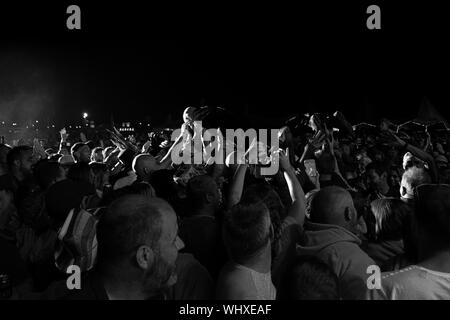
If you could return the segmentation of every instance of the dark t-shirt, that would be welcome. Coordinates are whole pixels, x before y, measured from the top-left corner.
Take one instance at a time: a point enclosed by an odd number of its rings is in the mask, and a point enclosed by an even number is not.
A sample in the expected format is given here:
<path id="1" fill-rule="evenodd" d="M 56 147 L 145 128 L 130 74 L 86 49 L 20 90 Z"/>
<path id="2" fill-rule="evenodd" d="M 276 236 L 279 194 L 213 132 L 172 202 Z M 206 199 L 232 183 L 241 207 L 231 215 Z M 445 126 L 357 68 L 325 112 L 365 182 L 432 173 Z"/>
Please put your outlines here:
<path id="1" fill-rule="evenodd" d="M 93 273 L 89 273 L 82 277 L 81 281 L 82 285 L 80 290 L 74 289 L 70 291 L 66 289 L 65 295 L 60 298 L 63 300 L 109 300 L 103 284 L 98 274 L 94 272 Z"/>
<path id="2" fill-rule="evenodd" d="M 177 280 L 176 284 L 169 288 L 166 295 L 167 300 L 206 300 L 214 298 L 214 286 L 212 278 L 204 266 L 203 266 L 194 258 L 192 254 L 184 253 L 180 253 L 177 258 L 176 264 Z"/>
<path id="3" fill-rule="evenodd" d="M 12 285 L 16 286 L 20 284 L 29 277 L 29 274 L 26 267 L 25 262 L 21 258 L 18 250 L 14 243 L 9 240 L 4 238 L 0 232 L 0 274 L 8 274 L 10 278 Z"/>
<path id="4" fill-rule="evenodd" d="M 180 226 L 179 235 L 185 245 L 183 252 L 192 253 L 197 260 L 209 271 L 213 278 L 217 277 L 221 267 L 226 261 L 226 255 L 225 250 L 221 244 L 221 230 L 218 222 L 213 216 L 193 216 L 188 218 L 183 219 Z"/>
<path id="5" fill-rule="evenodd" d="M 19 182 L 12 174 L 8 173 L 7 174 L 1 175 L 0 178 L 0 185 L 2 189 L 3 190 L 7 190 L 11 191 L 15 194 L 16 193 L 18 189 L 20 184 Z"/>
<path id="6" fill-rule="evenodd" d="M 371 242 L 367 243 L 366 247 L 364 250 L 375 262 L 380 267 L 384 265 L 389 261 L 395 257 L 400 255 L 404 253 L 403 241 L 399 240 L 397 241 L 386 241 L 375 243 Z"/>
<path id="7" fill-rule="evenodd" d="M 281 278 L 286 271 L 287 267 L 291 264 L 292 260 L 296 258 L 296 244 L 300 241 L 303 231 L 301 226 L 297 223 L 295 219 L 288 215 L 282 222 L 281 227 L 281 237 L 278 242 L 277 255 L 273 258 L 272 265 L 272 280 L 274 285 L 278 288 Z"/>
<path id="8" fill-rule="evenodd" d="M 81 276 L 81 288 L 69 290 L 67 287 L 67 280 L 63 280 L 52 284 L 44 293 L 39 296 L 39 300 L 110 300 L 107 294 L 102 280 L 98 272 L 94 270 L 92 270 Z M 161 300 L 165 298 L 162 294 L 147 300 Z"/>
<path id="9" fill-rule="evenodd" d="M 62 280 L 52 283 L 43 293 L 39 295 L 37 299 L 42 300 L 109 300 L 105 290 L 102 282 L 98 275 L 94 272 L 89 272 L 81 276 L 81 289 L 77 289 L 75 288 L 71 290 L 67 288 L 67 279 Z M 68 278 L 71 275 L 67 275 Z"/>

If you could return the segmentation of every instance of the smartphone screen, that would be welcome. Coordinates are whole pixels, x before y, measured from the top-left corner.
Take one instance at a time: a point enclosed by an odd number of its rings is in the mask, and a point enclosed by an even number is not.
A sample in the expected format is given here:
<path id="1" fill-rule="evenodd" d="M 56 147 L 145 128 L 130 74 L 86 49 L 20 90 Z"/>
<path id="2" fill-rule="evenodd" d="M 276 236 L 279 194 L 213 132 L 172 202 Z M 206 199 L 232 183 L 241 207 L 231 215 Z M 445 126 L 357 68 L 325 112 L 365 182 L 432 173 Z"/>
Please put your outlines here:
<path id="1" fill-rule="evenodd" d="M 304 164 L 306 171 L 307 174 L 312 177 L 316 177 L 317 175 L 316 163 L 314 159 L 304 160 Z"/>

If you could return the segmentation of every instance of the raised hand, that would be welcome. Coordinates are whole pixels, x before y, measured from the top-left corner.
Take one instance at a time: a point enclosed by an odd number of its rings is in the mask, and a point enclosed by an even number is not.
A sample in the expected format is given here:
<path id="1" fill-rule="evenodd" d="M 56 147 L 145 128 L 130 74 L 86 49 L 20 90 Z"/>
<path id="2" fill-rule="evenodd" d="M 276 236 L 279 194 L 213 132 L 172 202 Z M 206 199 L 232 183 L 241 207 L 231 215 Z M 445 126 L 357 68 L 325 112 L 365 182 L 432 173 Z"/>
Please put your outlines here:
<path id="1" fill-rule="evenodd" d="M 326 134 L 324 131 L 320 130 L 321 131 L 317 131 L 315 135 L 309 140 L 309 144 L 316 149 L 318 149 L 322 146 L 324 141 L 325 141 L 326 135 Z"/>
<path id="2" fill-rule="evenodd" d="M 87 140 L 86 135 L 82 132 L 80 132 L 80 139 L 82 142 L 86 142 Z"/>
<path id="3" fill-rule="evenodd" d="M 332 131 L 330 132 L 325 126 L 326 134 L 326 139 L 329 149 L 330 153 L 334 156 L 335 155 L 334 148 L 335 143 L 334 136 Z"/>
<path id="4" fill-rule="evenodd" d="M 278 156 L 280 167 L 283 171 L 287 171 L 291 169 L 293 167 L 292 166 L 289 159 L 289 150 L 287 147 L 286 151 L 279 149 L 273 152 L 271 156 L 272 158 L 276 156 Z"/>
<path id="5" fill-rule="evenodd" d="M 256 162 L 257 159 L 249 159 L 249 157 L 257 157 L 258 155 L 258 142 L 256 137 L 255 137 L 250 144 L 250 146 L 242 157 L 242 159 L 238 159 L 238 163 L 240 163 L 239 160 L 245 162 L 245 159 L 252 160 L 249 162 Z"/>
<path id="6" fill-rule="evenodd" d="M 284 126 L 286 127 L 281 128 L 278 135 L 280 143 L 281 142 L 287 142 L 292 140 L 293 138 L 292 134 L 289 128 L 290 127 Z"/>
<path id="7" fill-rule="evenodd" d="M 124 150 L 126 149 L 126 145 L 125 145 L 121 142 L 114 139 L 110 139 L 110 140 L 116 147 L 117 148 L 120 150 Z"/>
<path id="8" fill-rule="evenodd" d="M 61 129 L 60 132 L 61 139 L 64 143 L 66 141 L 69 135 L 67 132 L 66 128 L 65 127 Z"/>
<path id="9" fill-rule="evenodd" d="M 42 158 L 46 158 L 48 156 L 41 144 L 39 140 L 36 138 L 34 139 L 33 140 L 33 153 L 38 156 Z"/>

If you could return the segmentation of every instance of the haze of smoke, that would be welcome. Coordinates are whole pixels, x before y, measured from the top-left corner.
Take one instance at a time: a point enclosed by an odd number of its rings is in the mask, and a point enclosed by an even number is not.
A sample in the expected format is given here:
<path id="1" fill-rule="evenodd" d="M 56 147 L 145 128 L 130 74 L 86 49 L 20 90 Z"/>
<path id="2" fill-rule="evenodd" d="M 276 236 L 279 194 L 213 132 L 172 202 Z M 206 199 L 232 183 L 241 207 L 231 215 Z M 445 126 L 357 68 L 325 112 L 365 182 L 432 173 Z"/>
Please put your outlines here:
<path id="1" fill-rule="evenodd" d="M 46 89 L 40 89 L 33 92 L 22 91 L 9 98 L 0 97 L 0 117 L 1 121 L 23 123 L 40 119 L 47 118 L 53 108 L 53 98 Z"/>

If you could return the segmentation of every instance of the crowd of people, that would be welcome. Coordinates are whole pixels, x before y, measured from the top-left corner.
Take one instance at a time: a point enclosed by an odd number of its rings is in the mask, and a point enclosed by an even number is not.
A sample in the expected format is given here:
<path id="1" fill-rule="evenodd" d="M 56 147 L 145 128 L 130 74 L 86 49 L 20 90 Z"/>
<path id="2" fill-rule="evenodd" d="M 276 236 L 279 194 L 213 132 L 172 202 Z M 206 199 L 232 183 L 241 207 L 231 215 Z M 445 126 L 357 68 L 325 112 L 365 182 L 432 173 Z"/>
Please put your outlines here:
<path id="1" fill-rule="evenodd" d="M 224 132 L 228 124 L 221 123 L 221 108 L 190 107 L 185 110 L 179 137 L 171 139 L 172 130 L 153 131 L 143 142 L 125 138 L 114 128 L 110 129 L 109 145 L 86 139 L 70 144 L 66 131 L 62 130 L 58 149 L 45 149 L 39 143 L 10 147 L 7 143 L 0 145 L 0 279 L 1 297 L 11 299 L 155 299 L 173 300 L 218 299 L 222 300 L 329 299 L 450 299 L 450 149 L 447 133 L 394 130 L 386 120 L 378 128 L 367 130 L 350 126 L 341 113 L 297 116 L 280 125 L 277 148 L 258 141 L 247 141 L 245 155 L 238 154 L 234 141 L 220 141 L 224 161 L 204 161 L 200 164 L 173 164 L 173 152 L 203 153 L 203 149 L 174 148 L 189 145 L 194 139 L 196 121 L 203 121 L 204 127 Z M 250 163 L 246 157 L 253 148 L 266 154 L 270 161 L 279 160 L 279 170 L 274 176 L 261 175 L 262 163 Z M 378 266 L 381 271 L 379 286 L 368 286 L 370 266 Z M 69 285 L 72 266 L 79 267 L 81 288 L 74 288 Z"/>

